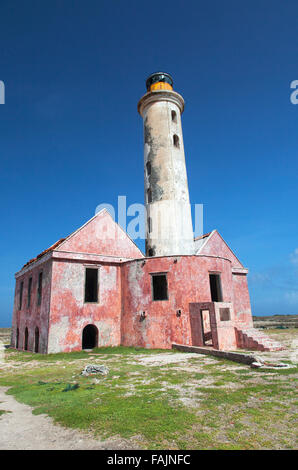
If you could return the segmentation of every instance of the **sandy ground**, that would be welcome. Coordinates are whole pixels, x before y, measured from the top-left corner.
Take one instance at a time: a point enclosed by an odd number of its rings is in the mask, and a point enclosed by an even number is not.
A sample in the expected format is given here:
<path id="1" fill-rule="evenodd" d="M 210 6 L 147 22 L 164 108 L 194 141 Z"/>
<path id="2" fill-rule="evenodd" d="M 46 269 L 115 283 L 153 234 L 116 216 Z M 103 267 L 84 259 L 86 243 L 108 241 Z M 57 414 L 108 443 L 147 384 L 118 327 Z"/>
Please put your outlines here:
<path id="1" fill-rule="evenodd" d="M 168 353 L 160 353 L 157 355 L 151 355 L 147 356 L 145 355 L 141 355 L 139 356 L 134 359 L 144 365 L 151 365 L 155 366 L 158 365 L 162 365 L 174 363 L 180 363 L 188 361 L 188 359 L 194 358 L 198 358 L 198 354 L 194 353 L 178 353 L 174 354 Z"/>
<path id="2" fill-rule="evenodd" d="M 46 415 L 32 415 L 33 408 L 27 405 L 17 402 L 13 396 L 5 394 L 9 387 L 0 387 L 0 409 L 8 411 L 0 416 L 0 450 L 102 450 L 114 450 L 118 449 L 129 450 L 138 448 L 132 440 L 126 440 L 121 438 L 102 441 L 94 439 L 91 435 L 54 424 L 52 419 Z M 4 344 L 0 342 L 0 364 L 3 360 L 4 356 Z"/>
<path id="3" fill-rule="evenodd" d="M 104 441 L 96 440 L 87 434 L 79 431 L 65 428 L 54 424 L 51 418 L 45 415 L 32 415 L 32 407 L 17 402 L 12 396 L 5 393 L 8 388 L 0 387 L 0 408 L 9 412 L 0 416 L 0 450 L 93 450 L 136 449 L 136 446 L 131 440 L 117 439 L 108 440 Z"/>

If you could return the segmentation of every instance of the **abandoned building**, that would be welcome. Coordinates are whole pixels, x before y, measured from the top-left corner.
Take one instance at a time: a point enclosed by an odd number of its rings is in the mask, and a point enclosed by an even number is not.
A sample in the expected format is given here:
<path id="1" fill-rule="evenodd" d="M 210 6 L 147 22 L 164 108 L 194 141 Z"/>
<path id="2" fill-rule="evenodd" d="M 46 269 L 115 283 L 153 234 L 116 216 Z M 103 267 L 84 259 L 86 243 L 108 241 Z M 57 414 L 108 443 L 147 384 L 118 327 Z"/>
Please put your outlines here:
<path id="1" fill-rule="evenodd" d="M 171 348 L 173 343 L 211 347 L 223 350 L 242 348 L 260 350 L 273 350 L 281 347 L 253 328 L 252 316 L 247 281 L 247 271 L 216 230 L 194 240 L 187 179 L 181 121 L 184 104 L 182 96 L 173 90 L 173 80 L 169 74 L 160 72 L 150 75 L 146 82 L 147 91 L 138 104 L 138 110 L 144 121 L 144 167 L 146 215 L 146 256 L 141 251 L 105 209 L 101 211 L 65 239 L 61 239 L 22 267 L 15 275 L 16 280 L 11 343 L 12 348 L 43 353 L 67 352 L 104 346 L 130 346 L 150 348 Z"/>

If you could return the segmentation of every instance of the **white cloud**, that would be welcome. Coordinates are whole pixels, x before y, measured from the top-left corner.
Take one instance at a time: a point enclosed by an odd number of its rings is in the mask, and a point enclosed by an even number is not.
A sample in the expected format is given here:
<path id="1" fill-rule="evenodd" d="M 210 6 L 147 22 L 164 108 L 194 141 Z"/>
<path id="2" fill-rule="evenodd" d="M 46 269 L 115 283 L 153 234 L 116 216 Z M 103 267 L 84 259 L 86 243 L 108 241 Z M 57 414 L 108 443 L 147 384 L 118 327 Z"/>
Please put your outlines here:
<path id="1" fill-rule="evenodd" d="M 298 305 L 298 291 L 289 291 L 285 293 L 285 299 L 290 303 L 288 304 L 294 305 Z"/>
<path id="2" fill-rule="evenodd" d="M 257 284 L 263 284 L 268 282 L 269 280 L 270 282 L 270 277 L 268 273 L 264 272 L 265 273 L 255 272 L 250 274 L 249 273 L 249 278 L 250 282 Z"/>
<path id="3" fill-rule="evenodd" d="M 297 265 L 298 265 L 298 248 L 296 248 L 293 253 L 290 254 L 290 260 L 292 264 Z"/>

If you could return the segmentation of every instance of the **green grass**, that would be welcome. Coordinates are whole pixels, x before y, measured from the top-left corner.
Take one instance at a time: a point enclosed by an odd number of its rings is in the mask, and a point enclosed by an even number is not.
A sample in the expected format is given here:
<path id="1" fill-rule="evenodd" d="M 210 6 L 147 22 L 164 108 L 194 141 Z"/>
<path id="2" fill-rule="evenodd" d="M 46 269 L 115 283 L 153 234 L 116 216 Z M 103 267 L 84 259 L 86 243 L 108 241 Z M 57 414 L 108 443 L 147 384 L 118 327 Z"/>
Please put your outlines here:
<path id="1" fill-rule="evenodd" d="M 34 407 L 34 414 L 45 413 L 52 417 L 54 421 L 68 427 L 91 431 L 101 439 L 116 436 L 133 439 L 143 448 L 157 449 L 233 449 L 295 448 L 295 414 L 297 403 L 295 392 L 295 382 L 297 375 L 297 368 L 269 371 L 253 370 L 242 365 L 214 358 L 205 362 L 204 357 L 192 358 L 182 364 L 147 365 L 137 360 L 142 356 L 176 352 L 119 347 L 115 348 L 101 348 L 88 353 L 82 351 L 66 354 L 42 355 L 6 350 L 6 360 L 15 362 L 13 371 L 6 369 L 1 372 L 0 385 L 10 386 L 9 391 L 17 400 Z M 93 361 L 108 365 L 110 372 L 105 376 L 96 376 L 98 383 L 94 383 L 94 376 L 85 377 L 79 374 L 86 364 Z M 33 361 L 32 365 L 23 367 L 22 362 Z"/>
<path id="2" fill-rule="evenodd" d="M 6 349 L 6 361 L 17 361 L 26 362 L 34 360 L 44 362 L 54 362 L 64 360 L 70 361 L 71 360 L 84 359 L 96 355 L 114 355 L 131 356 L 141 354 L 149 354 L 170 353 L 174 354 L 180 352 L 176 350 L 153 349 L 153 350 L 142 348 L 127 347 L 120 346 L 116 347 L 109 347 L 95 348 L 90 352 L 82 351 L 78 351 L 66 353 L 44 354 L 39 354 L 26 351 L 18 351 L 14 349 Z"/>

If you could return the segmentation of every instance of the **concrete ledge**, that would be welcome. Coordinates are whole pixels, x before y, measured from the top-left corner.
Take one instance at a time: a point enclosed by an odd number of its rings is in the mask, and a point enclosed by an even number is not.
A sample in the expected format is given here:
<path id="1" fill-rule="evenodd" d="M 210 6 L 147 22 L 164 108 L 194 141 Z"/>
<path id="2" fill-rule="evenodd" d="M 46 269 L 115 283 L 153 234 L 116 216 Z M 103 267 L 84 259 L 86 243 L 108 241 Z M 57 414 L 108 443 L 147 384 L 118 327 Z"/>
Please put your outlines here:
<path id="1" fill-rule="evenodd" d="M 258 360 L 255 356 L 244 354 L 233 352 L 224 351 L 211 348 L 204 347 L 190 346 L 173 343 L 171 348 L 186 352 L 198 353 L 199 354 L 210 355 L 230 360 L 236 362 L 245 364 L 250 365 Z"/>

